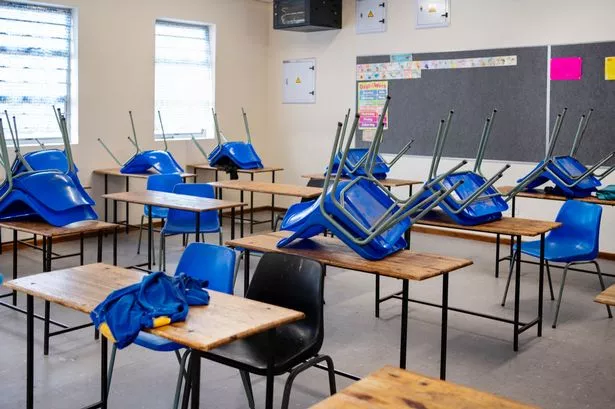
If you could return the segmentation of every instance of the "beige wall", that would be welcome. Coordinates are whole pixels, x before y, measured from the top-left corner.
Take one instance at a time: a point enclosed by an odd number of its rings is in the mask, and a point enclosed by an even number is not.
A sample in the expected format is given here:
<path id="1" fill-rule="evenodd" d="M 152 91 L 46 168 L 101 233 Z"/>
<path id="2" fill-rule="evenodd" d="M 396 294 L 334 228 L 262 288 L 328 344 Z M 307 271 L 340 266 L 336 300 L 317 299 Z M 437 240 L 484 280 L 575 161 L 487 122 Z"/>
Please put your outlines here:
<path id="1" fill-rule="evenodd" d="M 300 173 L 322 171 L 328 158 L 337 122 L 343 119 L 344 111 L 355 103 L 355 59 L 357 55 L 366 55 L 417 52 L 429 52 L 615 40 L 612 18 L 615 13 L 615 2 L 608 0 L 598 0 L 586 3 L 570 0 L 468 0 L 452 1 L 452 23 L 449 28 L 441 29 L 415 30 L 415 0 L 389 0 L 387 33 L 362 35 L 355 34 L 355 0 L 344 0 L 343 30 L 307 34 L 270 30 L 269 65 L 269 101 L 271 105 L 270 136 L 275 143 L 266 155 L 273 163 L 286 167 L 283 179 L 289 182 L 301 182 Z M 286 59 L 315 57 L 317 61 L 317 103 L 312 105 L 282 105 L 281 100 L 281 61 Z M 405 157 L 394 169 L 393 176 L 424 180 L 429 167 L 429 157 Z M 519 216 L 550 219 L 554 217 L 561 203 L 519 199 Z M 601 244 L 602 250 L 615 252 L 615 209 L 607 208 L 604 212 Z M 511 183 L 531 169 L 529 164 L 515 164 L 501 183 Z M 499 169 L 503 163 L 488 161 L 483 166 L 489 172 Z M 452 165 L 452 161 L 443 160 L 441 168 Z M 615 183 L 615 174 L 606 182 Z"/>

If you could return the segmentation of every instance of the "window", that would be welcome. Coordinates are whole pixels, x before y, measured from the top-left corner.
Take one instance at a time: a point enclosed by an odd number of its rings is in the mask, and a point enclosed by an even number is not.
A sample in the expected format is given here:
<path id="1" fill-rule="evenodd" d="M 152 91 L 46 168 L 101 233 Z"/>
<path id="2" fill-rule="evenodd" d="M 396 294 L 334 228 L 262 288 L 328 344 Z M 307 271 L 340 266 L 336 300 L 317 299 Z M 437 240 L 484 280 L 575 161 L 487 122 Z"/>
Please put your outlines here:
<path id="1" fill-rule="evenodd" d="M 171 139 L 188 139 L 193 135 L 198 138 L 203 128 L 207 138 L 213 138 L 213 121 L 211 113 L 214 103 L 213 63 L 210 26 L 163 21 L 156 21 L 155 37 L 155 137 L 160 140 L 162 135 L 157 111 L 161 113 L 165 135 Z"/>
<path id="2" fill-rule="evenodd" d="M 61 143 L 61 135 L 52 109 L 53 105 L 65 112 L 69 124 L 75 124 L 75 120 L 70 120 L 72 34 L 72 9 L 19 3 L 7 1 L 0 1 L 0 109 L 2 113 L 6 138 L 10 140 L 10 135 L 5 121 L 4 110 L 16 117 L 20 142 L 25 145 L 35 143 L 35 138 L 45 143 Z"/>

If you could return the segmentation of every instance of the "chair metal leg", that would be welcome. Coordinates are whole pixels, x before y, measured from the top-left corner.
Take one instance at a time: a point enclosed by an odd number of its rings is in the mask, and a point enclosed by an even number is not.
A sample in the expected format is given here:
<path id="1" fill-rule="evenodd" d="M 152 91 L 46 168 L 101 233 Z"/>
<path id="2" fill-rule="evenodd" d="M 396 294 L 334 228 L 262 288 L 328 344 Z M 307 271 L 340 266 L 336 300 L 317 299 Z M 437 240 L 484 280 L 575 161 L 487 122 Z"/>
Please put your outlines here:
<path id="1" fill-rule="evenodd" d="M 141 215 L 141 224 L 140 222 L 138 245 L 137 254 L 140 254 L 141 245 L 142 241 L 142 236 L 144 219 L 144 215 Z"/>
<path id="2" fill-rule="evenodd" d="M 109 363 L 107 377 L 107 398 L 108 398 L 110 390 L 113 372 L 114 370 L 114 365 L 116 356 L 117 348 L 116 344 L 114 342 L 113 346 Z"/>
<path id="3" fill-rule="evenodd" d="M 556 328 L 559 312 L 564 290 L 565 282 L 568 270 L 571 264 L 572 263 L 567 263 L 564 268 L 562 279 L 560 287 L 559 294 L 557 301 L 556 310 L 553 323 L 551 328 Z"/>
<path id="4" fill-rule="evenodd" d="M 545 263 L 547 275 L 549 287 L 550 290 L 551 300 L 555 300 L 552 282 L 552 280 L 550 272 L 550 266 L 548 261 L 545 261 Z"/>
<path id="5" fill-rule="evenodd" d="M 180 396 L 181 394 L 181 389 L 184 377 L 188 383 L 188 375 L 185 369 L 185 364 L 188 357 L 191 351 L 190 349 L 187 349 L 181 357 L 179 351 L 175 351 L 177 357 L 179 361 L 179 365 L 180 365 L 175 394 L 174 399 L 173 409 L 178 409 Z"/>
<path id="6" fill-rule="evenodd" d="M 596 261 L 593 261 L 590 263 L 595 265 L 598 276 L 602 292 L 603 291 L 605 290 L 605 286 L 602 274 L 599 265 Z M 605 305 L 608 313 L 609 318 L 613 318 L 612 313 L 609 305 Z"/>
<path id="7" fill-rule="evenodd" d="M 235 267 L 233 284 L 233 288 L 235 286 L 238 275 L 238 273 L 240 266 L 241 262 L 245 255 L 245 252 L 243 251 L 242 250 L 237 258 L 237 261 Z"/>
<path id="8" fill-rule="evenodd" d="M 255 409 L 255 404 L 252 387 L 249 374 L 247 371 L 239 370 L 240 374 L 248 402 L 249 408 L 251 409 Z"/>
<path id="9" fill-rule="evenodd" d="M 507 295 L 510 285 L 512 277 L 513 271 L 513 267 L 515 264 L 516 257 L 516 253 L 515 251 L 512 257 L 509 269 L 509 274 L 508 276 L 504 294 L 502 299 L 501 306 L 505 306 Z"/>
<path id="10" fill-rule="evenodd" d="M 294 380 L 298 374 L 323 361 L 326 361 L 329 377 L 330 392 L 332 395 L 336 393 L 336 387 L 334 367 L 332 359 L 328 356 L 324 355 L 317 355 L 298 366 L 291 371 L 286 382 L 283 394 L 283 398 L 281 408 L 284 409 L 288 409 L 289 404 L 290 394 Z"/>
<path id="11" fill-rule="evenodd" d="M 223 244 L 223 233 L 221 228 L 218 233 L 219 233 L 219 245 L 222 246 Z"/>
<path id="12" fill-rule="evenodd" d="M 159 256 L 159 268 L 162 272 L 166 270 L 166 262 L 165 258 L 166 256 L 166 252 L 165 245 L 166 247 L 165 238 L 165 234 L 161 232 L 160 235 Z"/>

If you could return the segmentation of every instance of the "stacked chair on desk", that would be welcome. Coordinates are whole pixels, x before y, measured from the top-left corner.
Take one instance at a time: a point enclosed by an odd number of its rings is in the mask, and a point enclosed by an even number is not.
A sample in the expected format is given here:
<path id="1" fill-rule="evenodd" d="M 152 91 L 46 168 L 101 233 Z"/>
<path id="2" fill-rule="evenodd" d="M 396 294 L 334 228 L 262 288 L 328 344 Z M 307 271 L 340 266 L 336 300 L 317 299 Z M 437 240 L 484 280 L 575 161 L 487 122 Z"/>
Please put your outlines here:
<path id="1" fill-rule="evenodd" d="M 567 111 L 566 107 L 562 112 L 558 115 L 551 136 L 547 153 L 544 160 L 539 163 L 531 173 L 519 182 L 524 182 L 533 175 L 538 175 L 526 185 L 527 189 L 534 189 L 550 181 L 555 185 L 554 192 L 571 198 L 589 196 L 601 186 L 601 181 L 615 170 L 615 163 L 601 173 L 596 173 L 599 167 L 603 166 L 615 157 L 614 151 L 589 168 L 583 165 L 576 157 L 578 149 L 587 129 L 593 110 L 589 111 L 587 115 L 582 115 L 577 129 L 571 150 L 569 155 L 554 156 L 554 151 Z"/>
<path id="2" fill-rule="evenodd" d="M 166 137 L 162 123 L 160 112 L 158 114 L 161 123 L 162 133 L 165 149 L 163 150 L 151 150 L 141 151 L 138 142 L 133 118 L 132 111 L 129 112 L 133 136 L 127 138 L 135 148 L 136 152 L 130 159 L 123 164 L 115 157 L 111 151 L 99 137 L 98 140 L 99 142 L 121 168 L 120 172 L 124 174 L 140 174 L 145 173 L 153 169 L 161 174 L 183 173 L 184 170 L 175 159 L 168 150 Z"/>
<path id="3" fill-rule="evenodd" d="M 55 226 L 63 226 L 76 222 L 87 220 L 94 220 L 98 218 L 94 208 L 95 203 L 85 191 L 77 176 L 77 170 L 73 160 L 65 117 L 58 111 L 56 116 L 60 128 L 65 148 L 64 152 L 55 150 L 36 152 L 22 156 L 19 150 L 18 134 L 15 120 L 14 125 L 15 129 L 10 128 L 13 137 L 16 154 L 16 161 L 11 166 L 4 136 L 4 129 L 0 119 L 0 135 L 1 163 L 5 170 L 5 181 L 0 187 L 0 220 L 13 220 L 31 218 L 41 218 L 48 223 Z M 32 160 L 33 167 L 28 160 Z"/>
<path id="4" fill-rule="evenodd" d="M 332 180 L 333 163 L 339 151 L 342 124 L 338 123 L 334 145 L 332 150 L 322 195 L 314 201 L 296 204 L 290 207 L 282 223 L 281 230 L 291 230 L 293 234 L 277 243 L 279 247 L 287 246 L 297 239 L 305 239 L 322 233 L 329 230 L 362 257 L 371 260 L 379 260 L 407 247 L 407 243 L 404 236 L 411 224 L 420 219 L 441 202 L 452 190 L 438 190 L 430 194 L 425 199 L 425 194 L 433 185 L 427 184 L 417 193 L 408 199 L 400 200 L 382 184 L 373 174 L 383 133 L 383 120 L 390 100 L 387 100 L 377 128 L 376 134 L 363 164 L 365 176 L 358 176 L 350 181 L 340 181 L 341 172 L 337 172 Z M 354 121 L 340 159 L 340 166 L 345 166 L 358 123 L 358 115 Z M 433 184 L 437 183 L 455 169 L 434 180 Z"/>

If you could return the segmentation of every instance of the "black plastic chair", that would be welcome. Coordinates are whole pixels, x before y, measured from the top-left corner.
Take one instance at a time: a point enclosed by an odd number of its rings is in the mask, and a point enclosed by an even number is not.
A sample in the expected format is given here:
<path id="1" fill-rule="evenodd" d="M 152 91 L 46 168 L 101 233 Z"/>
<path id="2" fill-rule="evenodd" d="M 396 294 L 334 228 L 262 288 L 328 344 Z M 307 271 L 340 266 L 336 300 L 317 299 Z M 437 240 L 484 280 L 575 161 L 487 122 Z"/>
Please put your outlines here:
<path id="1" fill-rule="evenodd" d="M 307 317 L 302 320 L 277 328 L 275 342 L 274 377 L 290 372 L 286 382 L 283 396 L 282 409 L 288 408 L 292 384 L 297 375 L 323 361 L 327 363 L 330 391 L 331 395 L 336 393 L 334 365 L 331 357 L 319 354 L 324 339 L 323 310 L 324 266 L 316 261 L 298 256 L 275 253 L 265 253 L 258 264 L 246 296 L 250 299 L 303 312 Z M 263 333 L 245 339 L 239 340 L 203 354 L 204 358 L 236 368 L 249 373 L 266 376 L 267 372 L 267 364 L 270 354 L 267 334 Z M 249 376 L 245 376 L 244 386 L 252 409 L 253 397 Z"/>

